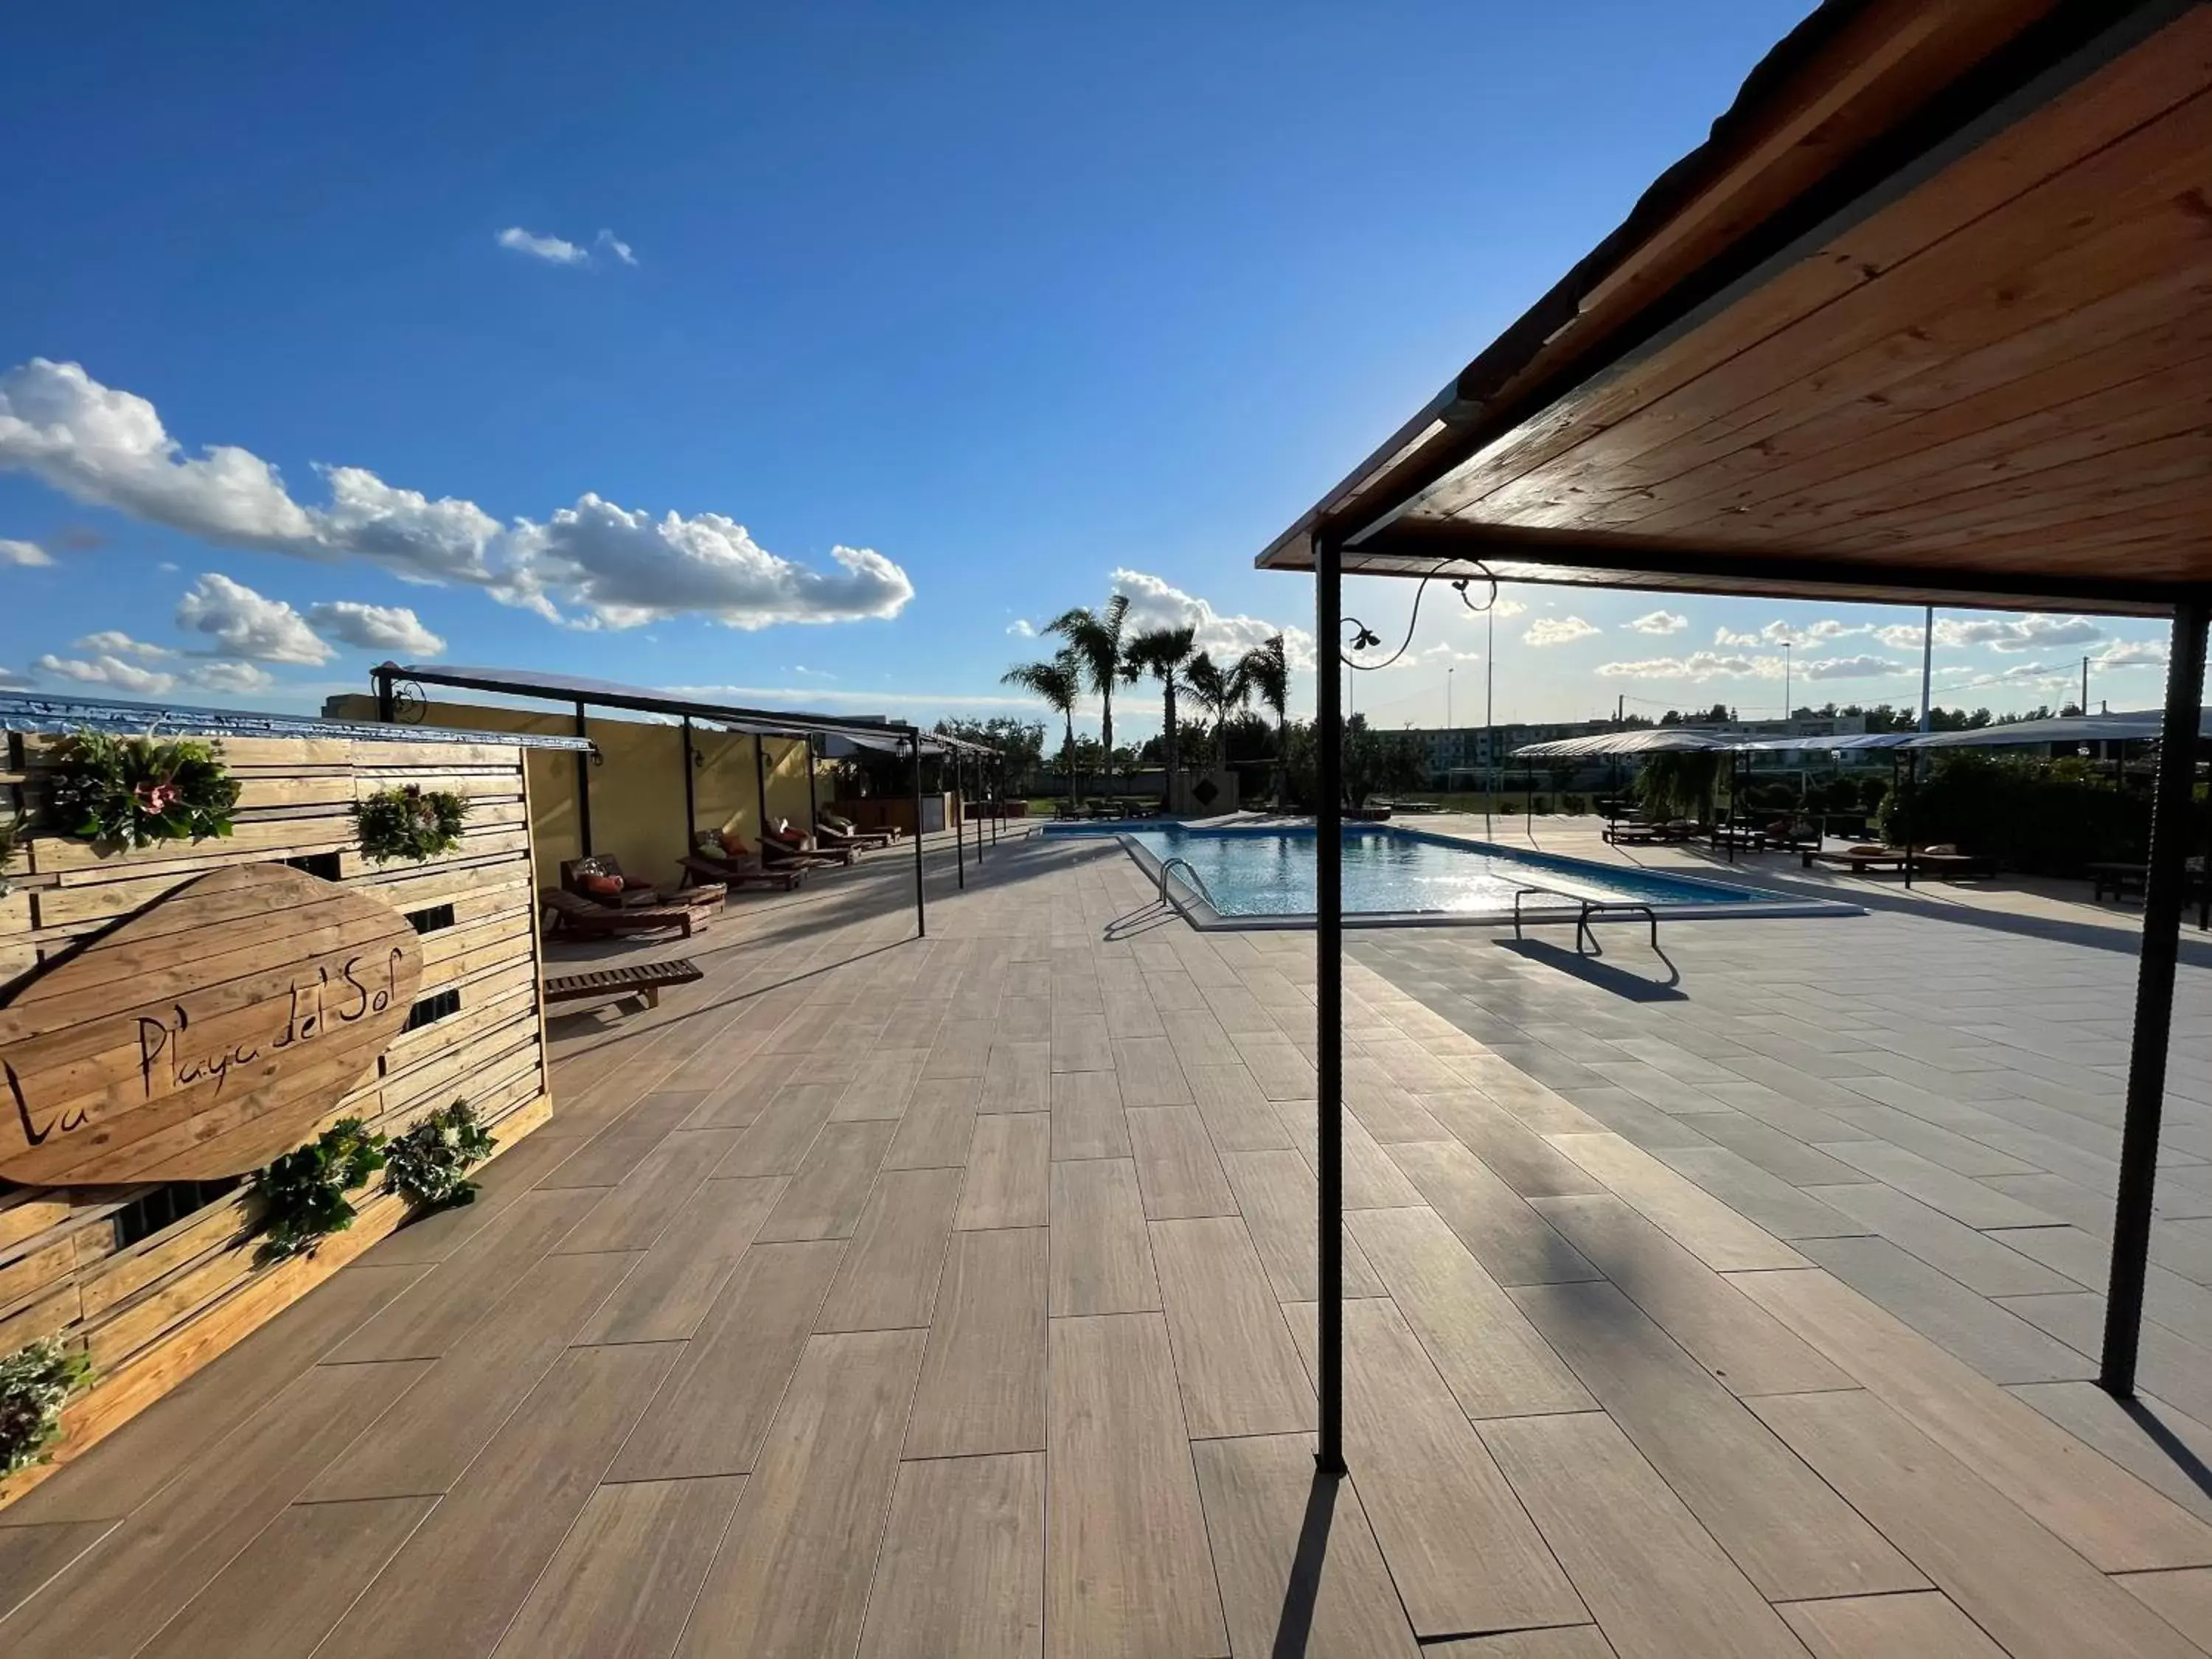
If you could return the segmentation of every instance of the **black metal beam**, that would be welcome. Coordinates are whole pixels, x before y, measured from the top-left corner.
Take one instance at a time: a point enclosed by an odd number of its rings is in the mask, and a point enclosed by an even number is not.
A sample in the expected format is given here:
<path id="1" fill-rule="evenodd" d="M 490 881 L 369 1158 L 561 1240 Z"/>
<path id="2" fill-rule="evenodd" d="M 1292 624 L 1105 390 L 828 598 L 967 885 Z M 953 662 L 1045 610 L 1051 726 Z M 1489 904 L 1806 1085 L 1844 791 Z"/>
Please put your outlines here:
<path id="1" fill-rule="evenodd" d="M 2181 920 L 2186 895 L 2186 868 L 2208 630 L 2212 599 L 2200 593 L 2178 608 L 2173 623 L 2160 748 L 2155 781 L 2136 1006 L 2128 1078 L 2100 1383 L 2117 1398 L 2132 1398 L 2143 1303 Z"/>
<path id="2" fill-rule="evenodd" d="M 591 767 L 596 757 L 596 751 L 579 750 L 576 754 L 576 787 L 578 799 L 580 856 L 589 857 L 592 855 L 592 843 L 589 782 Z M 580 701 L 574 704 L 574 732 L 577 738 L 588 739 L 586 704 Z"/>
<path id="3" fill-rule="evenodd" d="M 896 723 L 848 719 L 804 711 L 763 709 L 694 699 L 660 696 L 648 691 L 612 686 L 580 691 L 572 684 L 499 679 L 428 667 L 385 663 L 371 672 L 377 676 L 392 675 L 418 683 L 562 702 L 732 723 L 767 726 L 771 735 L 794 737 L 810 732 L 895 740 L 910 728 Z M 970 744 L 973 748 L 992 752 L 989 745 Z"/>
<path id="4" fill-rule="evenodd" d="M 684 786 L 686 819 L 683 855 L 689 858 L 694 851 L 693 837 L 696 833 L 695 770 L 697 758 L 690 719 L 687 716 L 682 720 L 681 732 L 684 750 L 682 764 Z"/>
<path id="5" fill-rule="evenodd" d="M 955 750 L 951 757 L 953 774 L 952 794 L 957 809 L 953 826 L 956 831 L 956 858 L 958 889 L 964 891 L 966 856 L 964 830 L 966 800 L 963 787 L 964 775 L 962 752 Z"/>
<path id="6" fill-rule="evenodd" d="M 1625 587 L 1671 592 L 1820 599 L 1878 604 L 1972 604 L 1990 608 L 2090 610 L 2112 614 L 2165 616 L 2188 591 L 2185 585 L 2108 574 L 2083 577 L 1941 566 L 1922 562 L 1841 560 L 1796 551 L 1677 542 L 1653 546 L 1629 539 L 1565 532 L 1526 532 L 1469 520 L 1400 519 L 1344 555 L 1346 574 L 1410 578 L 1492 574 L 1500 580 L 1541 585 Z M 1311 568 L 1295 559 L 1273 567 L 1293 570 Z"/>
<path id="7" fill-rule="evenodd" d="M 1319 1423 L 1316 1462 L 1324 1474 L 1346 1472 L 1342 1444 L 1342 1158 L 1343 1051 L 1342 781 L 1343 762 L 1340 550 L 1333 537 L 1316 541 L 1316 633 L 1322 658 L 1317 678 L 1317 798 L 1316 816 L 1316 934 L 1318 1376 Z"/>
<path id="8" fill-rule="evenodd" d="M 915 865 L 915 890 L 918 936 L 926 938 L 925 873 L 923 845 L 922 781 L 922 751 L 920 727 L 908 727 L 908 735 L 913 749 L 913 790 Z"/>
<path id="9" fill-rule="evenodd" d="M 769 828 L 766 780 L 765 736 L 755 733 L 753 739 L 756 753 L 757 835 L 762 842 L 765 843 Z"/>
<path id="10" fill-rule="evenodd" d="M 371 671 L 378 707 L 378 720 L 386 724 L 396 723 L 396 703 L 393 672 L 387 665 Z"/>

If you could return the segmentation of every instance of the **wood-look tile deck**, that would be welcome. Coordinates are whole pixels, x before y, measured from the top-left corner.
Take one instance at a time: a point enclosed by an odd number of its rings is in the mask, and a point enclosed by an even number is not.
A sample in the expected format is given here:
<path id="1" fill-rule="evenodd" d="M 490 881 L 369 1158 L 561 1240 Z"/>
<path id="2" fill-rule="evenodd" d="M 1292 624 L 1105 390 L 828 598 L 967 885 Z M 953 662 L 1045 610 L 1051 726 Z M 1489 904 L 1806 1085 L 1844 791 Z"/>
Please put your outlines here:
<path id="1" fill-rule="evenodd" d="M 552 1122 L 486 1173 L 484 1202 L 401 1232 L 0 1518 L 0 1653 L 660 1659 L 693 1656 L 1243 1656 L 2179 1655 L 2212 1649 L 2212 1437 L 2188 1410 L 2212 1395 L 2188 1362 L 2212 1336 L 2212 973 L 2185 964 L 2173 1085 L 2142 1412 L 2130 1416 L 2084 1381 L 2100 1289 L 2130 959 L 2063 915 L 1916 900 L 1853 921 L 1705 922 L 1668 929 L 1682 983 L 1662 1000 L 1468 929 L 1357 936 L 1347 964 L 1347 1483 L 1314 1477 L 1311 939 L 1108 924 L 1143 905 L 1146 884 L 1112 848 L 1004 843 L 957 894 L 939 854 L 927 940 L 912 939 L 902 857 L 793 897 L 739 902 L 693 946 L 708 976 L 654 1009 L 559 1018 Z"/>

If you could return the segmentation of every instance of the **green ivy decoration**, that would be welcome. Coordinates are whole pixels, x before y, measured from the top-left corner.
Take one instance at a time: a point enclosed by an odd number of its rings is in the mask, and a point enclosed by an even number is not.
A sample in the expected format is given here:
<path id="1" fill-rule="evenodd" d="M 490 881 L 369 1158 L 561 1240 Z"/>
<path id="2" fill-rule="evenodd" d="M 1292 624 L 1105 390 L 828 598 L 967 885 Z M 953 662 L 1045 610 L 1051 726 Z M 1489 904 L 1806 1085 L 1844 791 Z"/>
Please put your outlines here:
<path id="1" fill-rule="evenodd" d="M 358 835 L 364 854 L 379 865 L 404 857 L 419 863 L 458 848 L 470 806 L 465 798 L 450 792 L 422 790 L 414 785 L 376 791 L 355 804 Z"/>
<path id="2" fill-rule="evenodd" d="M 314 1140 L 275 1159 L 252 1177 L 253 1190 L 261 1197 L 264 1237 L 258 1255 L 265 1262 L 312 1252 L 325 1237 L 351 1227 L 358 1212 L 345 1194 L 362 1185 L 386 1164 L 386 1137 L 368 1132 L 360 1118 L 345 1118 Z"/>
<path id="3" fill-rule="evenodd" d="M 50 793 L 50 819 L 68 834 L 96 844 L 139 848 L 169 841 L 229 836 L 240 787 L 228 774 L 216 746 L 199 740 L 123 738 L 82 729 L 59 745 Z"/>
<path id="4" fill-rule="evenodd" d="M 65 1348 L 58 1341 L 48 1340 L 30 1344 L 0 1360 L 0 1478 L 41 1461 L 45 1449 L 60 1437 L 62 1410 L 70 1398 L 89 1382 L 93 1365 L 87 1353 Z"/>
<path id="5" fill-rule="evenodd" d="M 429 1115 L 390 1144 L 386 1160 L 386 1190 L 401 1194 L 410 1206 L 427 1210 L 472 1203 L 478 1188 L 464 1173 L 491 1155 L 496 1143 L 465 1099 L 456 1099 L 451 1105 Z"/>

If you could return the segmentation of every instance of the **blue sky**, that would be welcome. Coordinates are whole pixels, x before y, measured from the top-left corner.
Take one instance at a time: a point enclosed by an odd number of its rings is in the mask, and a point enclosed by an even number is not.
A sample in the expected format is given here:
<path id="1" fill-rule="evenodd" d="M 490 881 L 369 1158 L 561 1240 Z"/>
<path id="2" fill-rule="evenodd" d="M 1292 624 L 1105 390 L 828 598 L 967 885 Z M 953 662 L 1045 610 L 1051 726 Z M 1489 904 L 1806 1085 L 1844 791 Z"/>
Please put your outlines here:
<path id="1" fill-rule="evenodd" d="M 1192 619 L 1224 651 L 1310 617 L 1310 585 L 1250 569 L 1251 556 L 1613 225 L 1652 176 L 1692 144 L 1805 0 L 1589 1 L 1577 5 L 726 5 L 144 8 L 125 30 L 86 8 L 13 9 L 0 25 L 1 219 L 19 233 L 0 273 L 0 684 L 308 709 L 388 655 L 535 667 L 657 685 L 738 687 L 757 702 L 934 715 L 1018 708 L 1000 672 L 1036 649 L 1023 628 L 1121 585 L 1146 619 Z M 1918 655 L 1905 613 L 1519 588 L 1497 625 L 1497 717 L 1548 719 L 1692 702 L 1779 710 L 1786 636 L 1796 702 L 1915 699 Z M 2160 696 L 2155 627 L 1955 615 L 1938 629 L 1938 684 L 1972 706 L 2057 702 L 2093 654 L 2093 698 L 2148 707 Z M 1398 725 L 1480 719 L 1486 624 L 1433 605 L 1406 665 L 1360 683 L 1356 705 Z M 1347 605 L 1397 638 L 1410 591 L 1357 583 Z M 1156 700 L 1135 696 L 1121 729 L 1143 731 Z"/>

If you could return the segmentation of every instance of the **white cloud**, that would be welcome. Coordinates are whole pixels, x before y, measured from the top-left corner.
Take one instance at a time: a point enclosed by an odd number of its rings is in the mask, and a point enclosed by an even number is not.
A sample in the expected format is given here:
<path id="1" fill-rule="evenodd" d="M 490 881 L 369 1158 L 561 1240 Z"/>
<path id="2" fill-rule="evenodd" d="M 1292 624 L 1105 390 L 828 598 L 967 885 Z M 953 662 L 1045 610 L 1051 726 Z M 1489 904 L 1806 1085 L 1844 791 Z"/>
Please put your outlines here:
<path id="1" fill-rule="evenodd" d="M 644 511 L 629 512 L 588 493 L 572 508 L 559 509 L 543 526 L 521 522 L 509 537 L 509 563 L 502 585 L 511 600 L 550 613 L 548 589 L 585 608 L 598 624 L 623 629 L 688 611 L 702 613 L 748 631 L 779 623 L 820 623 L 896 617 L 914 595 L 913 585 L 896 564 L 872 550 L 836 545 L 830 554 L 840 572 L 829 574 L 770 554 L 755 543 L 744 526 L 715 513 L 686 520 L 672 512 L 657 521 Z"/>
<path id="2" fill-rule="evenodd" d="M 392 652 L 410 659 L 437 656 L 445 651 L 447 641 L 427 628 L 411 608 L 379 606 L 358 602 L 343 601 L 311 605 L 307 617 L 313 627 L 329 637 L 364 649 Z"/>
<path id="3" fill-rule="evenodd" d="M 1794 646 L 1820 643 L 1836 639 L 1863 635 L 1872 631 L 1872 624 L 1851 624 L 1835 618 L 1822 618 L 1800 627 L 1778 619 L 1769 622 L 1755 632 L 1733 632 L 1724 625 L 1716 629 L 1715 644 L 1736 647 Z"/>
<path id="4" fill-rule="evenodd" d="M 29 687 L 33 683 L 29 678 L 6 668 L 0 668 L 0 690 L 21 690 Z"/>
<path id="5" fill-rule="evenodd" d="M 1866 678 L 1902 674 L 1908 672 L 1904 665 L 1870 654 L 1817 659 L 1800 665 L 1799 671 L 1806 678 L 1815 681 L 1844 678 Z"/>
<path id="6" fill-rule="evenodd" d="M 1900 624 L 1882 625 L 1874 630 L 1874 637 L 1885 647 L 1893 649 L 1920 649 L 1923 642 L 1924 629 L 1921 624 Z"/>
<path id="7" fill-rule="evenodd" d="M 1753 657 L 1701 651 L 1682 657 L 1665 657 L 1608 663 L 1599 665 L 1595 672 L 1601 677 L 1673 680 L 1700 681 L 1717 678 L 1783 678 L 1784 667 L 1780 659 L 1770 656 Z"/>
<path id="8" fill-rule="evenodd" d="M 1501 619 L 1508 619 L 1525 613 L 1527 607 L 1524 603 L 1502 595 L 1479 614 L 1492 614 Z"/>
<path id="9" fill-rule="evenodd" d="M 801 705 L 836 703 L 864 705 L 866 713 L 886 713 L 904 708 L 975 708 L 1001 710 L 1035 710 L 1043 706 L 1034 698 L 1014 694 L 978 695 L 836 689 L 811 685 L 775 687 L 714 684 L 660 687 L 669 696 L 697 698 L 791 700 Z M 1081 725 L 1085 718 L 1079 711 L 1076 719 Z"/>
<path id="10" fill-rule="evenodd" d="M 556 236 L 537 234 L 519 227 L 508 227 L 496 233 L 495 240 L 499 246 L 550 263 L 568 265 L 587 263 L 589 257 L 587 249 Z"/>
<path id="11" fill-rule="evenodd" d="M 1286 657 L 1293 668 L 1310 671 L 1315 665 L 1314 637 L 1309 629 L 1279 625 L 1247 615 L 1222 616 L 1206 600 L 1174 587 L 1158 576 L 1119 568 L 1111 573 L 1112 585 L 1132 600 L 1127 624 L 1132 633 L 1158 628 L 1193 627 L 1195 647 L 1219 662 L 1231 663 L 1279 632 L 1285 635 Z"/>
<path id="12" fill-rule="evenodd" d="M 1027 619 L 1017 618 L 1006 628 L 1005 632 L 1010 636 L 1026 639 L 1035 637 L 1036 630 Z"/>
<path id="13" fill-rule="evenodd" d="M 2114 642 L 2092 657 L 2092 670 L 2106 670 L 2166 665 L 2169 657 L 2168 642 L 2154 640 Z"/>
<path id="14" fill-rule="evenodd" d="M 94 633 L 74 641 L 74 648 L 99 654 L 132 656 L 146 659 L 161 659 L 175 655 L 168 647 L 137 641 L 121 630 L 109 629 Z"/>
<path id="15" fill-rule="evenodd" d="M 331 496 L 327 507 L 307 507 L 290 496 L 275 467 L 244 449 L 222 445 L 188 457 L 146 399 L 94 382 L 80 366 L 34 360 L 0 375 L 0 470 L 26 471 L 73 497 L 182 532 L 212 544 L 326 562 L 356 557 L 375 562 L 411 581 L 480 585 L 499 599 L 562 621 L 563 605 L 584 611 L 580 626 L 622 628 L 688 611 L 748 629 L 778 622 L 824 622 L 896 616 L 913 594 L 912 584 L 896 563 L 869 549 L 833 548 L 834 571 L 823 572 L 762 550 L 736 520 L 711 512 L 691 518 L 627 511 L 590 493 L 541 522 L 519 518 L 507 527 L 469 500 L 426 497 L 356 466 L 319 466 Z"/>
<path id="16" fill-rule="evenodd" d="M 0 538 L 0 564 L 28 567 L 51 566 L 54 562 L 51 556 L 37 544 L 26 540 Z"/>
<path id="17" fill-rule="evenodd" d="M 1578 617 L 1569 616 L 1563 617 L 1541 617 L 1532 623 L 1522 635 L 1524 643 L 1533 647 L 1544 647 L 1571 642 L 1598 635 L 1601 630 Z"/>
<path id="18" fill-rule="evenodd" d="M 337 653 L 287 602 L 270 599 L 218 573 L 206 573 L 179 603 L 175 617 L 179 629 L 209 634 L 228 653 L 265 662 L 320 665 Z"/>
<path id="19" fill-rule="evenodd" d="M 65 678 L 82 684 L 106 686 L 144 696 L 160 696 L 171 690 L 177 684 L 177 677 L 170 673 L 143 668 L 112 655 L 97 656 L 88 660 L 60 658 L 49 653 L 39 658 L 33 666 L 44 675 Z"/>
<path id="20" fill-rule="evenodd" d="M 1945 647 L 1986 645 L 2000 654 L 2095 641 L 2106 637 L 2103 628 L 2087 617 L 2063 617 L 2037 614 L 2017 617 L 1985 617 L 1966 622 L 1945 617 L 1936 622 L 1936 644 Z M 1918 630 L 1914 630 L 1914 643 L 1917 643 Z"/>
<path id="21" fill-rule="evenodd" d="M 194 671 L 190 677 L 193 684 L 205 690 L 230 694 L 251 694 L 267 690 L 275 684 L 274 678 L 265 671 L 249 663 L 216 662 L 208 664 Z"/>
<path id="22" fill-rule="evenodd" d="M 1667 635 L 1680 632 L 1687 627 L 1687 618 L 1680 614 L 1656 610 L 1623 624 L 1625 628 L 1650 635 Z"/>
<path id="23" fill-rule="evenodd" d="M 568 266 L 592 264 L 595 252 L 607 255 L 625 266 L 635 267 L 639 264 L 632 246 L 605 228 L 600 229 L 588 247 L 556 235 L 534 233 L 520 227 L 509 227 L 496 232 L 495 239 L 499 246 L 550 264 Z"/>

